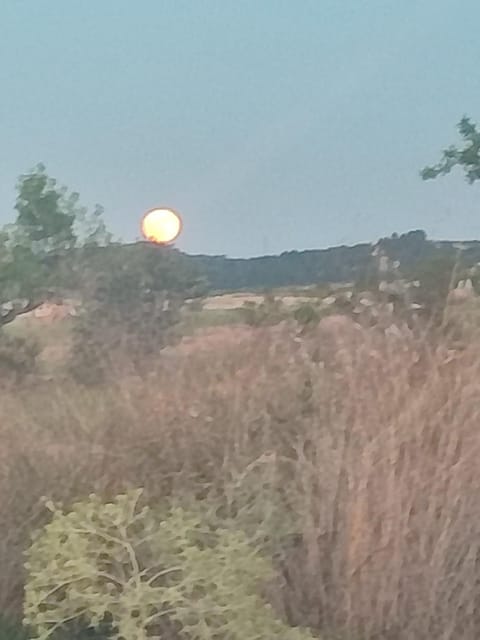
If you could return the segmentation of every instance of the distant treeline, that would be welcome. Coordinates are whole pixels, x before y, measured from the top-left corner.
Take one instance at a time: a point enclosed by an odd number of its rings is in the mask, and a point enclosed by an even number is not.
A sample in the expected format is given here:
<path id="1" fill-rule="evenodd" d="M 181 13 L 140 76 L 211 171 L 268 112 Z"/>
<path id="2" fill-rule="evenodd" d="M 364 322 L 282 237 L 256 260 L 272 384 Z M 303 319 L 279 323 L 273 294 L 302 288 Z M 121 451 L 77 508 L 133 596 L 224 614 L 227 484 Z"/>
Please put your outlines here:
<path id="1" fill-rule="evenodd" d="M 307 286 L 349 282 L 364 288 L 375 287 L 379 280 L 399 277 L 411 280 L 419 280 L 428 288 L 438 286 L 441 279 L 443 288 L 448 288 L 451 278 L 463 278 L 470 268 L 480 263 L 480 241 L 468 241 L 460 243 L 452 241 L 433 241 L 428 239 L 424 231 L 417 230 L 384 238 L 377 242 L 315 250 L 285 252 L 280 255 L 258 257 L 245 259 L 216 256 L 183 254 L 177 250 L 164 249 L 145 242 L 129 244 L 113 244 L 103 247 L 86 248 L 78 253 L 76 271 L 78 282 L 72 284 L 72 290 L 85 288 L 95 275 L 111 268 L 122 269 L 128 264 L 148 262 L 156 263 L 155 255 L 161 258 L 164 271 L 163 281 L 170 286 L 179 279 L 186 278 L 193 283 L 199 277 L 200 289 L 212 292 L 222 292 L 247 290 L 264 291 L 278 288 Z M 382 258 L 388 258 L 389 269 L 385 272 L 379 271 Z"/>
<path id="2" fill-rule="evenodd" d="M 394 233 L 391 237 L 381 239 L 375 244 L 366 243 L 353 246 L 341 246 L 325 249 L 287 252 L 274 256 L 266 256 L 244 259 L 202 255 L 188 256 L 188 260 L 208 281 L 211 288 L 218 291 L 270 289 L 279 287 L 300 286 L 338 282 L 366 283 L 378 275 L 378 256 L 385 255 L 392 261 L 399 261 L 401 274 L 406 277 L 420 277 L 423 272 L 439 269 L 449 269 L 459 258 L 463 267 L 471 267 L 480 261 L 480 241 L 469 241 L 461 243 L 450 241 L 435 242 L 427 239 L 426 233 L 420 229 L 399 235 Z"/>

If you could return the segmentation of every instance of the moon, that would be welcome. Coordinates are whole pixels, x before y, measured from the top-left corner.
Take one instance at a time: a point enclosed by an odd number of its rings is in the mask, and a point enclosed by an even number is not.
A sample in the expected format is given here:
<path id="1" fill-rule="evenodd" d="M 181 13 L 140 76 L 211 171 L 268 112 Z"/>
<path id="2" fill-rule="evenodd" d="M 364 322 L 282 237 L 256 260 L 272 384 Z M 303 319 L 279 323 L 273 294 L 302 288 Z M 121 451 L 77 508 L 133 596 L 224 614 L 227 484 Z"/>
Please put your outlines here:
<path id="1" fill-rule="evenodd" d="M 146 240 L 158 244 L 167 244 L 171 243 L 180 235 L 182 228 L 182 221 L 178 213 L 169 208 L 155 208 L 146 212 L 143 217 L 141 225 L 142 234 Z"/>

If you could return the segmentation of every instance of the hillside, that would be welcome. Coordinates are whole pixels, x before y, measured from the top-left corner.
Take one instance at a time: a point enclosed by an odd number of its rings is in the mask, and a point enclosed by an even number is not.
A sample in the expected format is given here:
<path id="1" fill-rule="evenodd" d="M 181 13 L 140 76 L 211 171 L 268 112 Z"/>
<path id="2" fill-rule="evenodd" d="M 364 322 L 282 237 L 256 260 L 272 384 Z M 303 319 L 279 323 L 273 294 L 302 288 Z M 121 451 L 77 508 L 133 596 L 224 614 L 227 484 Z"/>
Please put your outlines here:
<path id="1" fill-rule="evenodd" d="M 340 246 L 325 249 L 287 252 L 274 256 L 266 256 L 244 259 L 202 255 L 187 256 L 188 260 L 208 281 L 212 290 L 229 291 L 253 290 L 292 286 L 305 286 L 319 283 L 346 282 L 356 282 L 368 280 L 377 263 L 379 256 L 386 255 L 392 260 L 400 262 L 400 270 L 409 277 L 413 277 L 429 267 L 432 263 L 449 262 L 454 261 L 458 251 L 459 243 L 452 241 L 435 242 L 428 239 L 424 231 L 416 230 L 400 235 L 380 239 L 376 245 L 364 243 L 353 246 Z M 474 266 L 480 259 L 480 241 L 468 241 L 463 243 L 462 265 L 466 267 Z"/>

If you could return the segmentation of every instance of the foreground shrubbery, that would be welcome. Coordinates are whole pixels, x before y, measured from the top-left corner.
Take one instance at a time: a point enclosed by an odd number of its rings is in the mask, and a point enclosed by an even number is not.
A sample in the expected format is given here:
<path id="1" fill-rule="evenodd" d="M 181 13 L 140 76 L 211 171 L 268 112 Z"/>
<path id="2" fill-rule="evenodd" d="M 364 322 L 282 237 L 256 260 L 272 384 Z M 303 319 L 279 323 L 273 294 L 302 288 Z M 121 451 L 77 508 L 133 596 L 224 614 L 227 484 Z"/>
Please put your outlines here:
<path id="1" fill-rule="evenodd" d="M 300 336 L 296 328 L 285 324 L 267 328 L 235 327 L 191 338 L 158 359 L 156 370 L 145 378 L 119 376 L 115 369 L 104 386 L 87 388 L 68 380 L 29 390 L 1 391 L 0 405 L 0 609 L 12 616 L 21 614 L 25 577 L 22 567 L 32 531 L 41 529 L 52 517 L 39 500 L 45 494 L 68 505 L 94 492 L 110 498 L 138 486 L 145 487 L 145 500 L 155 509 L 167 499 L 228 536 L 241 536 L 250 547 L 272 560 L 277 578 L 266 585 L 264 594 L 278 617 L 291 625 L 312 628 L 320 637 L 363 638 L 474 640 L 480 631 L 478 548 L 480 537 L 478 460 L 480 456 L 479 417 L 480 345 L 473 335 L 462 350 L 451 351 L 445 338 L 435 344 L 402 331 L 387 335 L 333 318 Z"/>
<path id="2" fill-rule="evenodd" d="M 179 507 L 171 506 L 155 511 L 146 506 L 139 507 L 140 491 L 132 491 L 105 504 L 94 494 L 86 501 L 78 503 L 67 513 L 51 504 L 53 519 L 35 538 L 28 554 L 25 600 L 25 623 L 35 631 L 35 637 L 44 640 L 69 623 L 97 629 L 106 624 L 110 637 L 141 640 L 151 636 L 166 638 L 179 634 L 187 638 L 208 639 L 215 637 L 243 640 L 272 637 L 299 639 L 309 637 L 307 633 L 290 629 L 276 619 L 271 609 L 260 598 L 261 583 L 273 578 L 273 570 L 269 562 L 250 545 L 244 533 L 211 527 L 201 518 Z"/>

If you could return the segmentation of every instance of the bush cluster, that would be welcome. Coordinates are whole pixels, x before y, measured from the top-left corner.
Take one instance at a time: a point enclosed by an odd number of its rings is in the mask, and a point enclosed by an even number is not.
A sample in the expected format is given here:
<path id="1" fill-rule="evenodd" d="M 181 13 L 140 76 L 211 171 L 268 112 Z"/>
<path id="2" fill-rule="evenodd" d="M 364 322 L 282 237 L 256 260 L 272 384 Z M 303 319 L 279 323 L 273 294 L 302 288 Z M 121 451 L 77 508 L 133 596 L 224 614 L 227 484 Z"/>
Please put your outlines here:
<path id="1" fill-rule="evenodd" d="M 139 507 L 140 491 L 132 491 L 106 503 L 93 494 L 88 500 L 77 503 L 67 513 L 52 504 L 48 505 L 53 513 L 52 520 L 36 535 L 27 555 L 27 579 L 25 593 L 25 624 L 33 630 L 35 640 L 45 640 L 69 622 L 97 629 L 106 624 L 113 639 L 144 640 L 150 636 L 168 638 L 173 632 L 186 638 L 208 640 L 213 637 L 245 640 L 280 636 L 286 640 L 306 639 L 310 637 L 307 632 L 288 628 L 276 618 L 271 607 L 261 599 L 261 584 L 274 576 L 268 560 L 251 547 L 244 533 L 209 527 L 198 517 L 174 505 L 155 511 L 147 506 Z"/>

